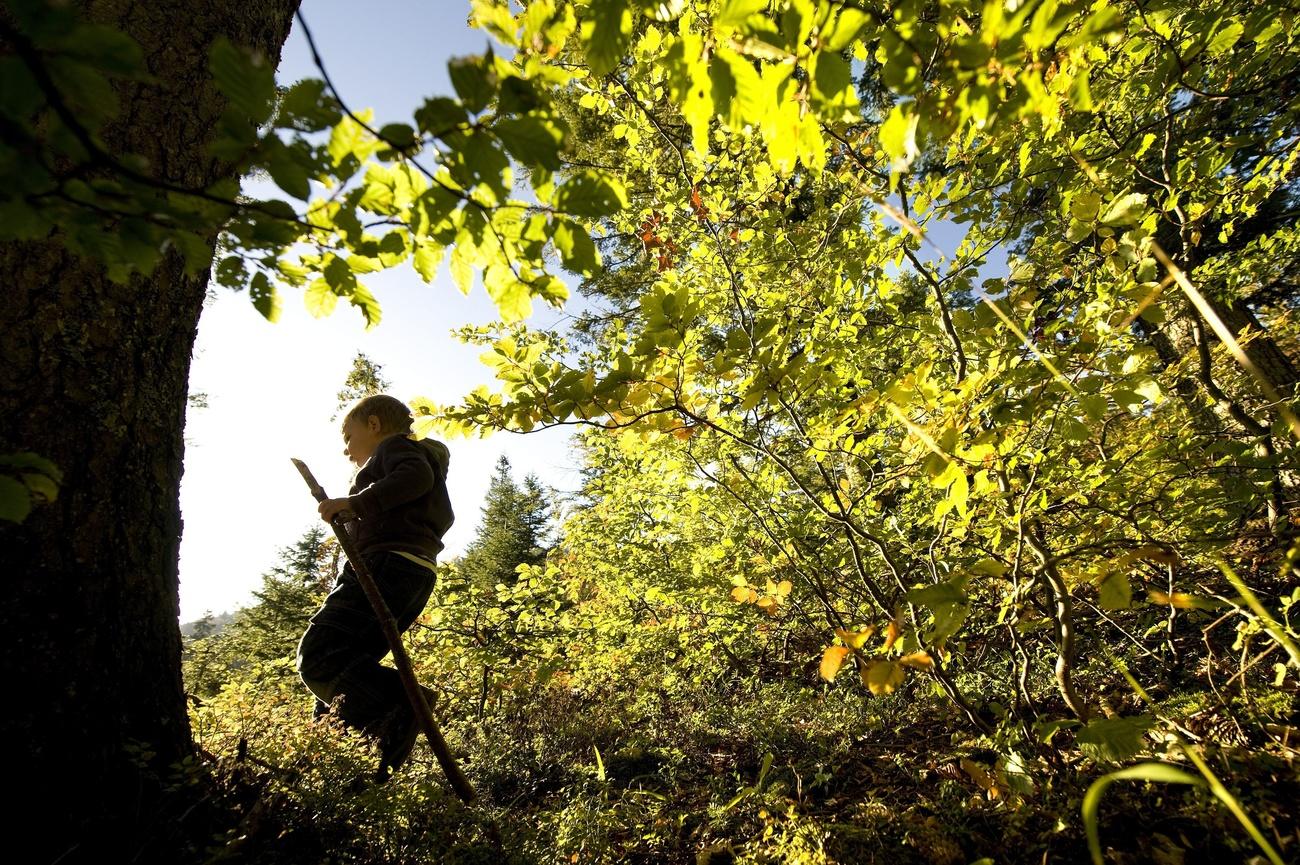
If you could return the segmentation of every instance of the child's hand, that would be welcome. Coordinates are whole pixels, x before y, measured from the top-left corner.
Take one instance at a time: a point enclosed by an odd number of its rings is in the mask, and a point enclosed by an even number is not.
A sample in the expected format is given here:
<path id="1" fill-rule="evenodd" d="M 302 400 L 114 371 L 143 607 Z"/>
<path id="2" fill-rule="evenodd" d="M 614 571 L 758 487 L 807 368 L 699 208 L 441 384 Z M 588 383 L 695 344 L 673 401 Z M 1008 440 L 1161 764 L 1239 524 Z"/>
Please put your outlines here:
<path id="1" fill-rule="evenodd" d="M 350 504 L 347 498 L 334 498 L 323 501 L 319 504 L 318 511 L 323 519 L 327 522 L 331 522 L 336 515 L 341 515 L 346 522 L 355 519 L 355 515 L 350 509 Z"/>

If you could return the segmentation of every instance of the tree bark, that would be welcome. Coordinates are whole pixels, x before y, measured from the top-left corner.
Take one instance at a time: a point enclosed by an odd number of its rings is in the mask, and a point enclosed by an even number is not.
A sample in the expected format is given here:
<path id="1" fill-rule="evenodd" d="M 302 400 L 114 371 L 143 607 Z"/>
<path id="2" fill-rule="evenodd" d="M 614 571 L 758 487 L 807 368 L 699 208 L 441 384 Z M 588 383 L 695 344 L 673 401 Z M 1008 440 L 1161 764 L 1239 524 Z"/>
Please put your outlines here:
<path id="1" fill-rule="evenodd" d="M 42 242 L 0 244 L 0 452 L 33 451 L 53 460 L 65 474 L 57 502 L 36 508 L 23 524 L 0 523 L 8 597 L 0 609 L 0 671 L 6 685 L 3 737 L 18 753 L 17 810 L 8 815 L 18 829 L 5 843 L 31 853 L 21 862 L 142 861 L 185 847 L 158 818 L 162 786 L 171 765 L 194 754 L 182 684 L 178 600 L 179 496 L 188 372 L 208 275 L 186 276 L 177 255 L 168 255 L 155 273 L 120 286 L 109 281 L 101 264 L 69 254 L 57 233 Z M 122 114 L 102 135 L 112 153 L 145 155 L 155 177 L 190 186 L 208 185 L 231 171 L 205 153 L 224 105 L 207 72 L 208 49 L 218 35 L 263 52 L 276 64 L 299 0 L 254 0 L 197 4 L 168 0 L 143 2 L 83 2 L 88 18 L 121 28 L 141 45 L 155 82 L 119 86 Z"/>

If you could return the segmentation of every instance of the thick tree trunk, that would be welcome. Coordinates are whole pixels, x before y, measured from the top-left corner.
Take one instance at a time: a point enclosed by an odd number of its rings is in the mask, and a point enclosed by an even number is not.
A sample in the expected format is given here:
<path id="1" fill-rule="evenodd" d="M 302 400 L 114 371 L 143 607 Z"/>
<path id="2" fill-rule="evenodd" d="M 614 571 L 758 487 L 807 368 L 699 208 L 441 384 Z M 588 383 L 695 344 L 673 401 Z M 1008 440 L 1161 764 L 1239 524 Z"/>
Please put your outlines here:
<path id="1" fill-rule="evenodd" d="M 7 597 L 0 609 L 0 674 L 5 684 L 3 738 L 17 754 L 19 773 L 8 785 L 18 802 L 4 846 L 25 862 L 126 861 L 170 830 L 157 824 L 159 786 L 151 779 L 193 752 L 180 673 L 177 560 L 181 525 L 178 503 L 189 362 L 208 278 L 185 276 L 177 256 L 169 256 L 153 275 L 115 286 L 96 263 L 69 255 L 56 235 L 45 242 L 0 245 L 0 453 L 30 450 L 52 459 L 65 474 L 59 501 L 36 509 L 21 526 L 0 522 Z M 144 3 L 119 1 L 87 3 L 89 17 L 121 28 L 140 42 L 157 83 L 122 88 L 123 117 L 103 136 L 112 151 L 144 154 L 156 176 L 193 186 L 211 183 L 227 170 L 204 151 L 223 106 L 205 71 L 209 46 L 219 34 L 278 59 L 298 0 L 252 0 L 197 4 L 166 0 Z"/>

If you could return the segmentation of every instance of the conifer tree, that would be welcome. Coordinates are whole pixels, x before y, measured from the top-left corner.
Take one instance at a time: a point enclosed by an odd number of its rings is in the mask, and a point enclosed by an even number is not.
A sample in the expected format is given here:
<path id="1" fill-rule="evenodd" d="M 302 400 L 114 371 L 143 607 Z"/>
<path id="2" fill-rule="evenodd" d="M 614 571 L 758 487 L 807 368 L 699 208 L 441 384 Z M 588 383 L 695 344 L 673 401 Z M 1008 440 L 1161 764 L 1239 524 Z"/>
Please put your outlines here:
<path id="1" fill-rule="evenodd" d="M 319 606 L 330 587 L 332 575 L 329 568 L 332 547 L 337 546 L 319 525 L 313 525 L 293 544 L 281 548 L 278 562 L 264 574 L 262 587 L 253 593 L 258 602 L 250 606 L 237 610 L 229 624 L 218 632 L 197 633 L 186 641 L 184 663 L 187 692 L 202 697 L 215 694 L 234 672 L 256 662 L 270 662 L 290 659 L 311 615 Z"/>
<path id="2" fill-rule="evenodd" d="M 546 494 L 534 475 L 525 476 L 522 486 L 513 481 L 509 460 L 503 455 L 498 461 L 482 508 L 483 520 L 476 539 L 469 546 L 460 564 L 460 570 L 470 582 L 484 588 L 490 588 L 498 584 L 512 585 L 516 579 L 516 568 L 521 564 L 539 565 L 546 557 L 549 513 Z"/>

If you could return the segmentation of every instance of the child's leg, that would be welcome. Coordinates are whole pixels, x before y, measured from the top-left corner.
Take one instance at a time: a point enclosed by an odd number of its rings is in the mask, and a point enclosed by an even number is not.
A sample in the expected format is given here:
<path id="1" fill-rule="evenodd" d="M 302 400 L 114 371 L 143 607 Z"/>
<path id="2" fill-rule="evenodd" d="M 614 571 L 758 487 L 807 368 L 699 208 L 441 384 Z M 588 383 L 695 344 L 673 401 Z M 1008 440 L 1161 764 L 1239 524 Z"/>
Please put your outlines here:
<path id="1" fill-rule="evenodd" d="M 344 695 L 338 714 L 349 726 L 364 727 L 383 717 L 407 700 L 397 671 L 378 663 L 390 650 L 374 612 L 351 567 L 347 566 L 298 646 L 298 668 L 305 685 L 322 701 L 329 702 L 337 695 Z M 433 589 L 434 573 L 396 554 L 381 552 L 366 556 L 366 561 L 401 633 L 409 628 L 422 611 Z"/>

